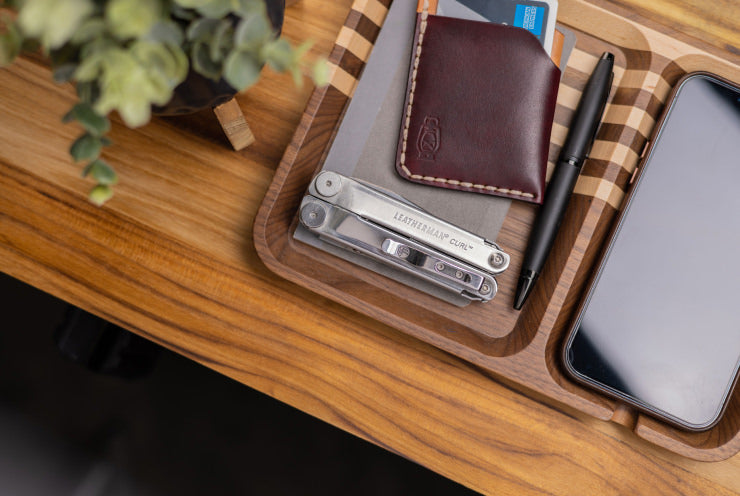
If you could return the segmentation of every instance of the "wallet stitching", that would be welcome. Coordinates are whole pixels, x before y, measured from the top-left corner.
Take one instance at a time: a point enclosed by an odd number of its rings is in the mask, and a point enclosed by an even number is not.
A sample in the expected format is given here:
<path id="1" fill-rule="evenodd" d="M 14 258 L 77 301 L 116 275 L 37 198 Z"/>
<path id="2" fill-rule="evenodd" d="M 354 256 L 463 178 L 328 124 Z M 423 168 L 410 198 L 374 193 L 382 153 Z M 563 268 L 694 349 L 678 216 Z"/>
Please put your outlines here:
<path id="1" fill-rule="evenodd" d="M 534 194 L 517 190 L 495 186 L 474 183 L 431 176 L 425 176 L 412 173 L 405 163 L 409 131 L 415 91 L 416 85 L 416 81 L 422 48 L 427 25 L 429 1 L 424 0 L 421 16 L 418 41 L 417 42 L 407 108 L 403 131 L 402 147 L 400 157 L 400 164 L 402 169 L 406 176 L 412 179 L 442 183 L 452 186 L 458 187 L 471 188 L 504 194 L 529 198 L 535 198 Z"/>
<path id="2" fill-rule="evenodd" d="M 409 96 L 404 125 L 403 134 L 402 147 L 400 161 L 402 168 L 408 171 L 405 165 L 405 158 L 407 147 L 409 130 L 415 92 L 418 69 L 425 34 L 427 25 L 429 1 L 424 0 L 421 16 L 421 21 L 419 29 L 419 36 L 417 42 L 410 87 L 409 92 Z"/>
<path id="3" fill-rule="evenodd" d="M 512 195 L 529 198 L 535 198 L 534 194 L 517 190 L 501 187 L 474 183 L 452 179 L 443 178 L 432 176 L 425 176 L 411 173 L 407 166 L 401 163 L 402 171 L 411 179 L 418 180 L 442 183 L 457 187 L 470 188 L 503 194 Z"/>

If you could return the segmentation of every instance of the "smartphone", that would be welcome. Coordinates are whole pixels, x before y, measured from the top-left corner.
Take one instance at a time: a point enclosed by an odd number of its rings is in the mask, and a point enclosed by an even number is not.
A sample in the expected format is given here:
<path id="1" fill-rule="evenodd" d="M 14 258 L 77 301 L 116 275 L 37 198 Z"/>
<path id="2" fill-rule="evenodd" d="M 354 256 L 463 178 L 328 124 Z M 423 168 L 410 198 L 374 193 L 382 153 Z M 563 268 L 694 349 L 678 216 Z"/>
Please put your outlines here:
<path id="1" fill-rule="evenodd" d="M 718 422 L 737 379 L 740 360 L 740 87 L 709 73 L 691 73 L 680 80 L 673 89 L 644 156 L 589 289 L 580 306 L 563 350 L 564 369 L 576 380 L 676 426 L 696 431 L 709 429 Z"/>

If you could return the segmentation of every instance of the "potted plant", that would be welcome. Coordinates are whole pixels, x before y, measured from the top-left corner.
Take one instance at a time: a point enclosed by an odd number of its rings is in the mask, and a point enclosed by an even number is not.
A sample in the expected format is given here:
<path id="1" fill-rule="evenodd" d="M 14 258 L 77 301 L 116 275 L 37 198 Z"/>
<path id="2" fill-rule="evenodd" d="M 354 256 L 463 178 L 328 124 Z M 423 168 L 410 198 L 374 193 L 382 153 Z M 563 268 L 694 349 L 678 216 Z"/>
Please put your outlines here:
<path id="1" fill-rule="evenodd" d="M 119 180 L 112 167 L 101 158 L 102 148 L 112 143 L 105 135 L 110 128 L 109 113 L 115 110 L 128 127 L 139 127 L 149 122 L 153 109 L 175 114 L 182 109 L 168 106 L 176 94 L 178 102 L 187 93 L 192 81 L 201 81 L 195 85 L 202 92 L 202 80 L 207 79 L 213 91 L 231 93 L 244 90 L 256 82 L 264 63 L 276 71 L 292 73 L 297 84 L 301 83 L 304 71 L 308 70 L 318 85 L 326 80 L 326 66 L 323 60 L 309 66 L 303 59 L 309 43 L 294 47 L 279 34 L 285 0 L 0 0 L 0 66 L 8 65 L 24 50 L 40 50 L 49 57 L 55 81 L 75 83 L 78 101 L 61 120 L 79 122 L 83 131 L 69 149 L 74 162 L 85 164 L 82 174 L 96 182 L 90 193 L 90 200 L 100 206 L 113 195 L 112 186 Z"/>

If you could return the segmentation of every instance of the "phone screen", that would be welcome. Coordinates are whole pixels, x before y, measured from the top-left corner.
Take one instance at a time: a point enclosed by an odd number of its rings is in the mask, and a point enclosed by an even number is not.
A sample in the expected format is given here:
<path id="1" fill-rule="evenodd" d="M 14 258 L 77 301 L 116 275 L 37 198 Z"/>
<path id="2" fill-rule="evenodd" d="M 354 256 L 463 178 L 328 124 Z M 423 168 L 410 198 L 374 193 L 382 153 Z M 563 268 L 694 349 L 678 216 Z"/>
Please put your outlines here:
<path id="1" fill-rule="evenodd" d="M 620 224 L 576 328 L 566 345 L 566 368 L 578 378 L 674 423 L 696 430 L 709 428 L 720 416 L 735 379 L 740 359 L 740 91 L 705 75 L 693 75 L 682 82 L 660 130 Z"/>

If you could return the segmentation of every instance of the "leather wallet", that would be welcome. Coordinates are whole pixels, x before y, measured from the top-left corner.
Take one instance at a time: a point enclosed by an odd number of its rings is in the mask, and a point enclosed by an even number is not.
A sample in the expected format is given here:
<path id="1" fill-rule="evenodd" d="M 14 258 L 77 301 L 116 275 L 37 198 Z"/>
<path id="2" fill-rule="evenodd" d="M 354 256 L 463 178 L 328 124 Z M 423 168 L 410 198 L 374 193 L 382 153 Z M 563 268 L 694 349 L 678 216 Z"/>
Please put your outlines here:
<path id="1" fill-rule="evenodd" d="M 396 160 L 396 169 L 401 176 L 414 182 L 440 187 L 488 194 L 537 203 L 543 200 L 550 137 L 560 78 L 560 72 L 534 36 L 520 28 L 497 24 L 431 15 L 424 9 L 417 17 L 412 56 Z"/>

